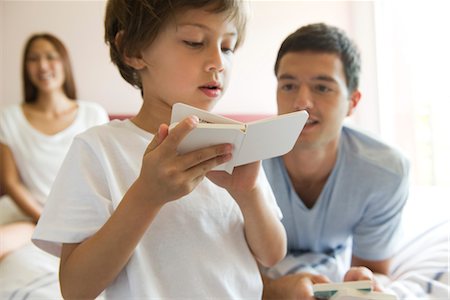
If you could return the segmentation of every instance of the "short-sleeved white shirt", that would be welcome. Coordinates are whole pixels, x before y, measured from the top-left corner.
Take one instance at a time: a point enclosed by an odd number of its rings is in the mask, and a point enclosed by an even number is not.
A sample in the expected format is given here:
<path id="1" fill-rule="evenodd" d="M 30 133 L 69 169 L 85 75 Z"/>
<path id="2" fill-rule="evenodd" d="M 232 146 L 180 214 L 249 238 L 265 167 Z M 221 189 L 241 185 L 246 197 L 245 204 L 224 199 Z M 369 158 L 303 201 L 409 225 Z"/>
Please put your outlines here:
<path id="1" fill-rule="evenodd" d="M 243 216 L 237 204 L 227 191 L 204 179 L 194 191 L 178 200 L 166 204 L 156 217 L 139 243 L 128 263 L 105 293 L 107 299 L 139 299 L 174 298 L 183 299 L 260 299 L 262 294 L 262 284 L 257 264 L 246 242 L 243 227 Z M 33 237 L 34 243 L 46 251 L 59 255 L 61 243 L 79 243 L 91 236 L 105 223 L 119 204 L 125 193 L 140 173 L 143 155 L 153 135 L 137 127 L 130 120 L 122 121 L 115 120 L 105 125 L 94 128 L 77 137 L 74 142 L 58 175 L 42 216 Z M 279 213 L 278 207 L 264 173 L 260 177 L 270 205 Z"/>
<path id="2" fill-rule="evenodd" d="M 82 101 L 77 101 L 78 105 L 78 110 L 74 121 L 70 126 L 54 135 L 47 135 L 34 128 L 27 120 L 20 104 L 12 105 L 3 109 L 0 113 L 0 143 L 7 145 L 11 151 L 21 177 L 25 185 L 36 200 L 43 204 L 46 200 L 53 182 L 65 156 L 75 136 L 89 128 L 110 121 L 106 112 L 100 105 L 92 102 Z"/>

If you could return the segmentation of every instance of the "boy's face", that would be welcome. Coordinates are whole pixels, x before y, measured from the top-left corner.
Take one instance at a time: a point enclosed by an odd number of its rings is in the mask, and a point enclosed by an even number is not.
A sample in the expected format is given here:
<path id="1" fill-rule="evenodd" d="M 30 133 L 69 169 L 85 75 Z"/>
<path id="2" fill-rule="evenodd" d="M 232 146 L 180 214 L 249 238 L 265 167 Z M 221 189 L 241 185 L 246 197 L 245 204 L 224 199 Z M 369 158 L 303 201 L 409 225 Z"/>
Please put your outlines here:
<path id="1" fill-rule="evenodd" d="M 211 13 L 200 9 L 192 9 L 176 15 L 175 21 L 170 22 L 160 33 L 152 44 L 142 52 L 142 60 L 145 66 L 140 70 L 144 93 L 144 101 L 153 101 L 152 105 L 172 106 L 175 102 L 182 102 L 200 108 L 210 110 L 223 94 L 229 81 L 229 75 L 233 57 L 233 53 L 237 40 L 237 31 L 234 23 L 226 20 L 226 15 L 222 14 Z"/>
<path id="2" fill-rule="evenodd" d="M 347 88 L 343 65 L 339 57 L 335 54 L 305 51 L 301 52 L 290 52 L 281 58 L 277 76 L 278 83 L 277 92 L 278 113 L 281 114 L 299 110 L 308 110 L 309 118 L 300 136 L 298 147 L 323 147 L 338 140 L 341 128 L 345 117 L 350 115 L 360 99 L 360 93 L 356 91 L 350 94 Z"/>

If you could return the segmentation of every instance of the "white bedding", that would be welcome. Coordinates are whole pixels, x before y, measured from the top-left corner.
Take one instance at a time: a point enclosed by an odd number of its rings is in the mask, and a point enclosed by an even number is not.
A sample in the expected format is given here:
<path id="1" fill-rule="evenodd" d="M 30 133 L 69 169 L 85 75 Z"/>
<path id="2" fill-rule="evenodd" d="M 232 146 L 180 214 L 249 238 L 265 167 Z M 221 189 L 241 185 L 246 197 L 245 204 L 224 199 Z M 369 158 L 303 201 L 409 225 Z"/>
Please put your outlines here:
<path id="1" fill-rule="evenodd" d="M 411 193 L 405 208 L 402 222 L 403 233 L 399 242 L 399 249 L 392 261 L 390 277 L 382 276 L 377 276 L 378 280 L 386 287 L 396 294 L 401 300 L 426 299 L 441 300 L 450 298 L 449 265 L 450 215 L 450 189 L 424 188 L 414 188 Z M 268 275 L 275 278 L 281 275 L 306 271 L 320 273 L 326 275 L 332 280 L 342 277 L 342 274 L 346 269 L 341 257 L 329 257 L 319 254 L 308 254 L 301 256 L 287 256 L 284 260 L 268 271 Z"/>
<path id="2" fill-rule="evenodd" d="M 399 295 L 399 299 L 409 300 L 416 299 L 430 299 L 437 300 L 450 299 L 449 266 L 450 204 L 450 189 L 439 190 L 433 189 L 414 189 L 405 209 L 403 222 L 405 229 L 399 250 L 392 263 L 392 272 L 391 279 L 384 277 L 378 278 L 393 291 Z M 61 299 L 58 282 L 58 259 L 43 252 L 31 244 L 4 258 L 0 263 L 0 300 L 54 300 Z M 283 273 L 293 269 L 299 270 L 303 268 L 310 269 L 316 267 L 310 264 L 305 266 L 305 260 L 289 257 L 272 272 Z M 324 267 L 322 259 L 316 260 L 316 266 Z M 334 261 L 326 261 L 327 264 L 332 265 Z"/>
<path id="3" fill-rule="evenodd" d="M 384 279 L 385 284 L 395 292 L 402 299 L 432 299 L 437 300 L 450 299 L 449 265 L 450 253 L 450 189 L 424 188 L 417 188 L 411 191 L 411 195 L 405 208 L 403 222 L 404 232 L 398 252 L 393 259 L 390 280 Z"/>
<path id="4" fill-rule="evenodd" d="M 58 271 L 59 261 L 57 258 L 42 251 L 33 245 L 29 244 L 7 256 L 1 261 L 0 268 L 0 299 L 5 300 L 51 300 L 62 299 L 60 292 L 58 281 Z"/>

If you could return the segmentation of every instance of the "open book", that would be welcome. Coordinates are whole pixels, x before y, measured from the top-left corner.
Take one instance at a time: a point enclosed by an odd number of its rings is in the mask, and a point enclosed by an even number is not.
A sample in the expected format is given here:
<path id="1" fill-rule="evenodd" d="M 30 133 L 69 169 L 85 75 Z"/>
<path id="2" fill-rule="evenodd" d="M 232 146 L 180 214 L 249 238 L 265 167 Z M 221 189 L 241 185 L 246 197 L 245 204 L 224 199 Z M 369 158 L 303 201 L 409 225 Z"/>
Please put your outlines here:
<path id="1" fill-rule="evenodd" d="M 231 174 L 234 167 L 265 159 L 282 155 L 290 151 L 293 147 L 308 118 L 308 113 L 305 111 L 300 111 L 268 118 L 247 123 L 243 123 L 203 110 L 181 103 L 177 103 L 172 107 L 172 112 L 170 128 L 173 128 L 179 122 L 188 116 L 195 115 L 200 119 L 200 123 L 181 142 L 178 147 L 177 151 L 182 154 L 195 150 L 213 145 L 228 143 L 233 144 L 232 160 L 215 168 L 214 170 L 223 170 Z"/>
<path id="2" fill-rule="evenodd" d="M 318 299 L 341 300 L 356 300 L 360 299 L 379 300 L 396 300 L 397 298 L 395 295 L 387 293 L 379 292 L 372 291 L 372 281 L 348 281 L 350 282 L 333 283 L 315 284 L 313 285 L 314 297 Z"/>

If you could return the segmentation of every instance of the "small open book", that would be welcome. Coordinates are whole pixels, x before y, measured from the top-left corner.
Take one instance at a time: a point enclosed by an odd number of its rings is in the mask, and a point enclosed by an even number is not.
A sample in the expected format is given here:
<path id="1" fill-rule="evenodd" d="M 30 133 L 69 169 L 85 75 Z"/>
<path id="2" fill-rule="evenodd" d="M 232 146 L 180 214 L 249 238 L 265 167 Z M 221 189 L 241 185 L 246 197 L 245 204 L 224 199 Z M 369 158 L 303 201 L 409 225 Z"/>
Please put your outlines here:
<path id="1" fill-rule="evenodd" d="M 179 122 L 188 116 L 195 115 L 201 120 L 195 129 L 188 134 L 181 142 L 178 147 L 178 152 L 183 154 L 195 150 L 213 145 L 228 143 L 233 144 L 233 148 L 232 159 L 228 162 L 217 167 L 213 170 L 223 170 L 231 174 L 234 167 L 265 159 L 282 155 L 290 151 L 293 147 L 308 118 L 308 113 L 305 111 L 300 111 L 268 118 L 247 123 L 243 123 L 203 110 L 181 103 L 177 103 L 172 107 L 172 112 L 170 128 L 173 128 Z"/>
<path id="2" fill-rule="evenodd" d="M 341 300 L 356 300 L 360 299 L 379 300 L 396 300 L 397 298 L 395 295 L 387 293 L 379 292 L 372 291 L 372 281 L 350 281 L 348 282 L 335 283 L 315 284 L 313 285 L 314 297 L 318 299 Z"/>

